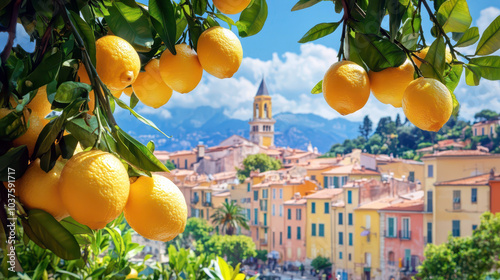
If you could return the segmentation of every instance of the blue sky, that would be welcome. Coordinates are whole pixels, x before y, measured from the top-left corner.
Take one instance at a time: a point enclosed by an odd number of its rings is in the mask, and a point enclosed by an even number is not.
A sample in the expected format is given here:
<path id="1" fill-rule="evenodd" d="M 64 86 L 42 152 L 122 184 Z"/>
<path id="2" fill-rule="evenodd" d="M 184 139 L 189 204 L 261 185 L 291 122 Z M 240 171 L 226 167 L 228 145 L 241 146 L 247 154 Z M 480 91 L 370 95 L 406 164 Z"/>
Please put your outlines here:
<path id="1" fill-rule="evenodd" d="M 200 106 L 209 106 L 223 109 L 226 115 L 243 120 L 250 119 L 253 99 L 261 78 L 265 76 L 268 87 L 273 99 L 273 113 L 283 112 L 308 113 L 317 114 L 329 119 L 342 117 L 327 105 L 321 94 L 313 95 L 308 92 L 320 80 L 330 65 L 335 62 L 340 38 L 340 31 L 311 43 L 303 44 L 296 43 L 316 23 L 339 21 L 339 15 L 334 12 L 332 2 L 326 1 L 304 10 L 294 12 L 290 11 L 296 1 L 282 0 L 268 0 L 269 12 L 268 19 L 262 31 L 257 35 L 247 38 L 241 38 L 244 51 L 244 60 L 238 72 L 233 78 L 220 80 L 205 73 L 199 86 L 192 92 L 188 94 L 175 93 L 167 105 L 157 110 L 139 105 L 139 111 L 145 115 L 157 115 L 166 120 L 170 117 L 169 108 L 182 107 L 195 109 Z M 496 109 L 500 108 L 500 81 L 489 81 L 482 79 L 479 87 L 468 87 L 463 80 L 455 92 L 461 105 L 460 116 L 466 119 L 471 119 L 474 113 L 485 108 Z M 472 26 L 478 26 L 481 33 L 500 13 L 500 0 L 468 0 L 469 7 L 473 20 Z M 361 110 L 344 118 L 359 122 L 367 113 L 374 120 L 387 115 L 395 116 L 403 111 L 381 103 L 371 96 L 366 106 Z M 26 34 L 19 32 L 17 41 L 29 50 L 33 48 Z M 6 34 L 0 34 L 0 49 L 5 44 Z M 430 25 L 428 19 L 424 14 L 425 29 L 429 31 Z M 475 46 L 461 50 L 465 53 L 473 53 Z M 426 38 L 431 39 L 429 34 Z"/>

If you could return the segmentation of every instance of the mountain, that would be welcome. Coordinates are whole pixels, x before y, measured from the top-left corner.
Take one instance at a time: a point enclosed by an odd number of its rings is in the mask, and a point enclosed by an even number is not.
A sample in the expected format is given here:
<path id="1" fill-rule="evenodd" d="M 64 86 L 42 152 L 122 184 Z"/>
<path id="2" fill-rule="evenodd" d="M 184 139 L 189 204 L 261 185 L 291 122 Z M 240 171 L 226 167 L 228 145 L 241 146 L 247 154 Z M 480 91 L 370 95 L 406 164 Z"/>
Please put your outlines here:
<path id="1" fill-rule="evenodd" d="M 156 145 L 156 149 L 170 151 L 190 149 L 196 146 L 200 141 L 209 146 L 215 146 L 228 137 L 234 134 L 249 138 L 249 126 L 247 121 L 229 118 L 224 113 L 222 108 L 215 108 L 203 106 L 195 109 L 173 108 L 167 111 L 171 114 L 166 118 L 156 114 L 143 114 L 152 121 L 171 138 L 167 138 L 151 128 L 141 124 L 126 112 L 120 112 L 117 118 L 119 123 L 123 129 L 144 143 L 153 140 Z M 275 145 L 294 148 L 306 149 L 309 142 L 321 152 L 327 152 L 332 145 L 357 136 L 359 123 L 340 118 L 329 120 L 313 114 L 280 113 L 274 116 L 276 120 L 275 131 Z"/>

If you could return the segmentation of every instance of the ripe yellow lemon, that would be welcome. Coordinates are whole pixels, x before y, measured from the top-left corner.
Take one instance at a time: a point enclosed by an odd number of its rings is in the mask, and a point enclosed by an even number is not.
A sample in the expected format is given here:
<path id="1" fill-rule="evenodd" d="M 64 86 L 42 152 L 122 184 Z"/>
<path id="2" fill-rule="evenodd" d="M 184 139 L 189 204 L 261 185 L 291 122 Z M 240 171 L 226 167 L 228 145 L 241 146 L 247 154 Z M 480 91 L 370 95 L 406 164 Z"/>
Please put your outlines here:
<path id="1" fill-rule="evenodd" d="M 425 59 L 425 58 L 430 47 L 426 47 L 416 53 L 417 56 L 423 59 Z M 447 48 L 445 54 L 445 59 L 446 63 L 451 63 L 453 58 L 449 50 Z M 422 62 L 419 60 L 415 58 L 413 60 L 419 68 Z"/>
<path id="2" fill-rule="evenodd" d="M 379 72 L 369 71 L 369 77 L 371 90 L 374 96 L 381 102 L 385 104 L 390 104 L 396 107 L 402 107 L 402 98 L 405 90 L 408 85 L 414 78 L 414 68 L 412 63 L 407 59 L 403 64 L 398 67 L 387 68 Z"/>
<path id="3" fill-rule="evenodd" d="M 132 87 L 128 87 L 124 89 L 123 92 L 125 95 L 131 97 L 133 92 L 133 88 Z"/>
<path id="4" fill-rule="evenodd" d="M 121 90 L 133 83 L 139 74 L 141 66 L 140 58 L 134 48 L 125 40 L 117 36 L 111 35 L 102 37 L 96 41 L 96 69 L 99 76 L 103 83 L 112 91 Z"/>
<path id="5" fill-rule="evenodd" d="M 72 156 L 66 164 L 61 173 L 59 184 L 59 189 L 63 203 L 72 218 L 81 223 L 88 226 L 93 229 L 101 229 L 120 215 L 124 208 L 128 198 L 130 187 L 129 177 L 125 168 L 120 160 L 112 154 L 97 150 L 91 150 L 78 153 Z"/>
<path id="6" fill-rule="evenodd" d="M 64 206 L 58 190 L 58 183 L 64 164 L 62 161 L 58 160 L 53 168 L 47 173 L 40 168 L 40 159 L 37 159 L 31 163 L 25 173 L 18 181 L 16 185 L 16 191 L 18 194 L 21 202 L 30 209 L 40 209 L 46 211 L 59 221 L 68 216 L 68 212 Z"/>
<path id="7" fill-rule="evenodd" d="M 225 14 L 235 14 L 239 13 L 245 9 L 249 4 L 252 0 L 213 0 L 214 6 L 220 11 Z"/>
<path id="8" fill-rule="evenodd" d="M 411 82 L 406 89 L 402 101 L 403 110 L 409 121 L 422 130 L 433 131 L 437 132 L 449 119 L 453 110 L 453 103 L 451 94 L 447 87 L 439 81 L 434 79 L 421 77 Z"/>
<path id="9" fill-rule="evenodd" d="M 199 61 L 204 70 L 210 74 L 218 78 L 230 78 L 238 69 L 242 61 L 243 55 L 242 45 L 236 35 L 231 31 L 219 26 L 214 26 L 204 31 L 199 38 L 197 48 Z"/>
<path id="10" fill-rule="evenodd" d="M 25 106 L 30 109 L 31 109 L 31 113 L 34 114 L 38 115 L 39 117 L 44 118 L 52 111 L 51 107 L 51 103 L 48 101 L 47 97 L 46 86 L 41 86 L 36 93 L 35 97 Z"/>
<path id="11" fill-rule="evenodd" d="M 138 272 L 133 268 L 131 268 L 131 272 L 127 275 L 126 279 L 134 279 L 138 278 Z"/>
<path id="12" fill-rule="evenodd" d="M 180 44 L 175 46 L 177 54 L 173 55 L 169 50 L 164 51 L 160 59 L 160 73 L 163 80 L 170 88 L 180 93 L 187 93 L 193 90 L 198 85 L 201 80 L 203 72 L 203 69 L 198 59 L 196 52 L 187 44 Z"/>
<path id="13" fill-rule="evenodd" d="M 30 114 L 26 113 L 25 116 L 30 116 L 26 119 L 27 121 L 27 128 L 26 132 L 17 138 L 13 140 L 14 146 L 26 145 L 28 149 L 30 157 L 34 151 L 37 140 L 39 135 L 43 129 L 45 125 L 49 122 L 49 120 L 42 118 L 35 114 Z"/>
<path id="14" fill-rule="evenodd" d="M 334 109 L 342 115 L 350 114 L 362 108 L 368 100 L 370 93 L 370 83 L 367 72 L 363 68 L 354 62 L 348 61 L 340 61 L 330 66 L 324 76 L 322 88 L 324 97 L 330 107 Z"/>
<path id="15" fill-rule="evenodd" d="M 158 108 L 162 106 L 168 102 L 172 95 L 172 89 L 165 84 L 160 75 L 159 68 L 159 59 L 153 59 L 147 64 L 145 68 L 146 72 L 140 72 L 138 77 L 132 86 L 135 94 L 140 101 L 146 105 L 154 108 Z"/>
<path id="16" fill-rule="evenodd" d="M 153 173 L 152 177 L 140 176 L 131 186 L 129 199 L 124 210 L 125 217 L 128 223 L 137 233 L 146 238 L 165 242 L 171 240 L 184 231 L 187 218 L 187 206 L 182 193 L 176 185 L 167 178 Z"/>

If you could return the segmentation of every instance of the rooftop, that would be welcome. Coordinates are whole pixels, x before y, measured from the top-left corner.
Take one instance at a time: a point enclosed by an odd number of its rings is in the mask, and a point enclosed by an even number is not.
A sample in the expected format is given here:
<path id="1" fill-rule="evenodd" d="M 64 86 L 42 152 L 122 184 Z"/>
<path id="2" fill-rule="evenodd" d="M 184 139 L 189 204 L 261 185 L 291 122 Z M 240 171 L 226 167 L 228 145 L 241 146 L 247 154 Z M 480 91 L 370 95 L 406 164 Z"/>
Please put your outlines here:
<path id="1" fill-rule="evenodd" d="M 322 173 L 322 175 L 332 175 L 342 174 L 363 175 L 380 175 L 380 172 L 355 165 L 346 165 L 344 166 L 334 167 L 331 169 Z"/>
<path id="2" fill-rule="evenodd" d="M 486 174 L 482 174 L 463 178 L 453 180 L 438 182 L 433 185 L 437 186 L 483 186 L 488 185 L 488 183 L 493 174 L 490 173 L 484 173 Z M 500 176 L 500 174 L 497 174 L 493 176 L 494 178 L 498 176 Z"/>
<path id="3" fill-rule="evenodd" d="M 364 204 L 357 208 L 358 209 L 372 209 L 377 210 L 392 206 L 394 204 L 402 202 L 401 198 L 390 197 L 386 197 L 375 201 Z"/>
<path id="4" fill-rule="evenodd" d="M 285 205 L 303 205 L 307 203 L 307 200 L 304 198 L 300 198 L 302 199 L 295 199 L 289 200 L 284 202 Z"/>
<path id="5" fill-rule="evenodd" d="M 265 81 L 265 79 L 263 78 L 257 92 L 256 96 L 269 96 L 269 94 Z"/>
<path id="6" fill-rule="evenodd" d="M 316 192 L 305 197 L 307 199 L 330 199 L 337 195 L 342 193 L 344 189 L 338 188 L 335 189 L 324 189 Z"/>
<path id="7" fill-rule="evenodd" d="M 436 152 L 432 154 L 429 154 L 425 155 L 421 158 L 426 159 L 424 158 L 441 157 L 457 157 L 478 156 L 500 156 L 500 155 L 494 155 L 487 152 L 485 152 L 477 150 L 447 150 L 445 151 Z"/>

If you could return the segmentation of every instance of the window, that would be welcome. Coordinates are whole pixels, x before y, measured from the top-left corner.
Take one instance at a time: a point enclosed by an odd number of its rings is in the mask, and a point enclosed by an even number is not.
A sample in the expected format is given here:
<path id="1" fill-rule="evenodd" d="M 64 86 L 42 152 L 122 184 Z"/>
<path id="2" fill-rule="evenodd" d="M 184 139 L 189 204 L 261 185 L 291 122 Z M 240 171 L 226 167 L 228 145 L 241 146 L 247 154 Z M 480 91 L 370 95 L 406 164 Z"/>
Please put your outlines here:
<path id="1" fill-rule="evenodd" d="M 301 227 L 299 227 L 301 226 L 297 227 L 297 240 L 301 240 Z"/>
<path id="2" fill-rule="evenodd" d="M 365 217 L 365 227 L 366 229 L 370 229 L 371 227 L 371 216 L 367 215 Z"/>
<path id="3" fill-rule="evenodd" d="M 427 212 L 433 212 L 433 192 L 431 191 L 427 191 Z"/>
<path id="4" fill-rule="evenodd" d="M 490 126 L 490 137 L 493 137 L 494 135 L 494 131 L 493 126 Z"/>
<path id="5" fill-rule="evenodd" d="M 312 236 L 316 236 L 316 225 L 317 224 L 313 223 L 311 225 L 311 234 Z"/>
<path id="6" fill-rule="evenodd" d="M 388 265 L 393 266 L 395 265 L 395 255 L 393 251 L 390 251 L 388 254 Z"/>
<path id="7" fill-rule="evenodd" d="M 482 134 L 480 135 L 485 135 L 485 130 L 483 126 L 482 128 Z"/>
<path id="8" fill-rule="evenodd" d="M 342 252 L 339 252 L 339 259 L 342 259 L 343 257 L 343 256 Z"/>
<path id="9" fill-rule="evenodd" d="M 301 209 L 296 209 L 296 220 L 301 220 Z"/>
<path id="10" fill-rule="evenodd" d="M 263 214 L 264 226 L 267 226 L 267 213 L 265 213 Z"/>
<path id="11" fill-rule="evenodd" d="M 339 232 L 338 235 L 338 243 L 339 245 L 343 245 L 343 232 Z"/>
<path id="12" fill-rule="evenodd" d="M 246 209 L 246 217 L 248 221 L 251 221 L 251 209 Z"/>
<path id="13" fill-rule="evenodd" d="M 333 184 L 334 188 L 339 188 L 339 177 L 335 176 L 333 178 Z"/>
<path id="14" fill-rule="evenodd" d="M 474 136 L 477 136 L 477 128 L 474 128 Z"/>
<path id="15" fill-rule="evenodd" d="M 330 203 L 329 202 L 325 202 L 324 205 L 324 212 L 325 214 L 329 214 Z"/>
<path id="16" fill-rule="evenodd" d="M 287 239 L 291 239 L 292 232 L 291 231 L 291 226 L 288 226 L 287 229 Z"/>
<path id="17" fill-rule="evenodd" d="M 287 210 L 287 219 L 289 220 L 293 219 L 290 217 L 292 216 L 292 212 L 290 208 L 288 209 Z"/>
<path id="18" fill-rule="evenodd" d="M 353 214 L 352 213 L 348 213 L 348 225 L 353 225 Z"/>
<path id="19" fill-rule="evenodd" d="M 316 213 L 316 206 L 315 208 L 316 204 L 317 203 L 313 202 L 311 204 L 311 212 L 312 214 Z"/>
<path id="20" fill-rule="evenodd" d="M 477 188 L 472 188 L 471 191 L 471 203 L 477 203 Z"/>
<path id="21" fill-rule="evenodd" d="M 283 189 L 279 189 L 279 198 L 282 199 L 283 197 Z"/>
<path id="22" fill-rule="evenodd" d="M 433 176 L 433 165 L 428 165 L 427 176 L 427 177 L 432 178 Z"/>
<path id="23" fill-rule="evenodd" d="M 257 201 L 258 199 L 258 190 L 254 190 L 254 201 Z"/>
<path id="24" fill-rule="evenodd" d="M 410 218 L 402 218 L 401 238 L 404 239 L 410 239 Z"/>
<path id="25" fill-rule="evenodd" d="M 349 190 L 347 192 L 347 200 L 348 204 L 352 204 L 352 192 L 353 191 Z"/>
<path id="26" fill-rule="evenodd" d="M 283 215 L 283 205 L 280 205 L 279 212 L 279 216 L 282 217 Z"/>
<path id="27" fill-rule="evenodd" d="M 210 192 L 206 192 L 205 194 L 205 198 L 207 203 L 211 203 L 211 201 L 212 193 Z"/>
<path id="28" fill-rule="evenodd" d="M 349 253 L 348 256 L 348 260 L 351 261 L 352 257 L 351 253 Z"/>
<path id="29" fill-rule="evenodd" d="M 276 199 L 276 189 L 273 189 L 272 193 L 273 197 L 273 199 Z"/>
<path id="30" fill-rule="evenodd" d="M 458 220 L 453 220 L 452 223 L 452 236 L 455 237 L 460 237 L 460 221 Z"/>
<path id="31" fill-rule="evenodd" d="M 428 223 L 427 224 L 427 243 L 432 243 L 432 223 L 430 222 Z"/>
<path id="32" fill-rule="evenodd" d="M 349 241 L 349 246 L 353 246 L 353 233 L 349 233 L 349 238 L 348 243 Z"/>
<path id="33" fill-rule="evenodd" d="M 397 221 L 395 217 L 388 217 L 387 220 L 387 232 L 386 237 L 390 237 L 392 238 L 396 237 Z"/>
<path id="34" fill-rule="evenodd" d="M 319 235 L 320 237 L 324 237 L 325 236 L 324 229 L 324 224 L 319 224 Z"/>
<path id="35" fill-rule="evenodd" d="M 262 192 L 262 197 L 263 199 L 267 199 L 268 197 L 268 189 L 263 189 Z"/>
<path id="36" fill-rule="evenodd" d="M 280 232 L 280 240 L 279 244 L 282 245 L 282 232 Z"/>
<path id="37" fill-rule="evenodd" d="M 185 163 L 185 169 L 189 168 L 188 167 L 188 162 L 186 158 Z"/>
<path id="38" fill-rule="evenodd" d="M 461 191 L 459 190 L 454 190 L 453 193 L 453 209 L 456 210 L 460 210 L 461 208 Z"/>
<path id="39" fill-rule="evenodd" d="M 414 171 L 410 171 L 409 173 L 408 180 L 410 182 L 415 182 L 415 173 Z"/>
<path id="40" fill-rule="evenodd" d="M 251 191 L 251 187 L 250 183 L 247 183 L 247 192 L 250 192 Z"/>
<path id="41" fill-rule="evenodd" d="M 477 229 L 477 225 L 473 224 L 475 225 L 472 225 L 472 229 L 473 231 Z"/>
<path id="42" fill-rule="evenodd" d="M 257 225 L 258 223 L 258 209 L 256 208 L 254 208 L 254 225 Z"/>
<path id="43" fill-rule="evenodd" d="M 272 216 L 275 216 L 275 204 L 272 204 Z"/>
<path id="44" fill-rule="evenodd" d="M 338 223 L 339 225 L 343 225 L 343 214 L 344 213 L 340 212 L 338 214 Z"/>
<path id="45" fill-rule="evenodd" d="M 311 175 L 311 180 L 316 181 L 316 175 Z"/>

